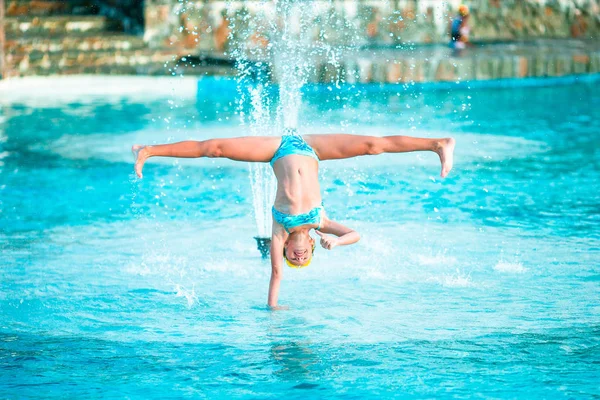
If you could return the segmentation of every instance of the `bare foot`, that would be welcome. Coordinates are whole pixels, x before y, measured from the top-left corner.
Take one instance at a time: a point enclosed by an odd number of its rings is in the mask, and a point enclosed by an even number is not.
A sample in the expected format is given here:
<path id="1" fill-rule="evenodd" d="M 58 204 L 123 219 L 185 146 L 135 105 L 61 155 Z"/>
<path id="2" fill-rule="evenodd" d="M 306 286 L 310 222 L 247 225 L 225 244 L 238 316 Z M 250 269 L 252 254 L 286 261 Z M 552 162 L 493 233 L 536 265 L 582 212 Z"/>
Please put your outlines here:
<path id="1" fill-rule="evenodd" d="M 149 156 L 145 145 L 133 145 L 131 150 L 134 156 L 135 162 L 134 168 L 136 175 L 140 178 L 142 178 L 142 172 L 143 166 L 146 160 Z"/>
<path id="2" fill-rule="evenodd" d="M 439 155 L 442 166 L 441 175 L 442 178 L 445 178 L 451 170 L 453 166 L 453 155 L 455 144 L 455 138 L 447 138 L 441 140 L 438 144 L 438 146 L 435 152 Z"/>

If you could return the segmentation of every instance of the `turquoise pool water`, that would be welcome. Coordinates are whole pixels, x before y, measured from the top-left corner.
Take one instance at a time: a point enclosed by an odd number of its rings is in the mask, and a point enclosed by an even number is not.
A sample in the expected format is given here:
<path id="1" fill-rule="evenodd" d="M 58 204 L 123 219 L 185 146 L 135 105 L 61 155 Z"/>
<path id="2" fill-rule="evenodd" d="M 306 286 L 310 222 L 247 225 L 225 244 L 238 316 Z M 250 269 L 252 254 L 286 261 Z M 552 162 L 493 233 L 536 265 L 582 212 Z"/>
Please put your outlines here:
<path id="1" fill-rule="evenodd" d="M 598 398 L 600 394 L 600 94 L 597 83 L 548 88 L 414 92 L 401 89 L 376 93 L 323 91 L 306 94 L 300 118 L 304 132 L 402 133 L 430 137 L 453 135 L 458 141 L 455 170 L 441 182 L 435 154 L 388 155 L 322 164 L 322 190 L 329 214 L 361 232 L 360 244 L 330 252 L 318 249 L 313 264 L 305 270 L 285 270 L 280 300 L 290 311 L 270 312 L 265 309 L 269 270 L 257 251 L 248 165 L 219 160 L 151 160 L 141 181 L 133 179 L 130 144 L 241 135 L 233 96 L 224 91 L 206 97 L 158 95 L 151 80 L 145 92 L 131 94 L 126 87 L 109 95 L 57 95 L 2 93 L 0 101 L 0 398 L 353 398 Z"/>

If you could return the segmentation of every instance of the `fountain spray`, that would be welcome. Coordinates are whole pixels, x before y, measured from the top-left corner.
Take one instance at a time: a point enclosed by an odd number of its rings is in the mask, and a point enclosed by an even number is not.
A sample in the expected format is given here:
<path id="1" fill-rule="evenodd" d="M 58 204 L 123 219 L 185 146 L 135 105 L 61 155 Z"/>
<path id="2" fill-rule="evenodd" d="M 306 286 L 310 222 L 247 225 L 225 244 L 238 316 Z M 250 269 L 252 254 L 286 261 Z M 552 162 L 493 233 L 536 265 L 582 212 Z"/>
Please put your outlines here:
<path id="1" fill-rule="evenodd" d="M 254 18 L 248 13 L 236 24 L 232 25 L 232 37 L 234 44 L 232 55 L 236 60 L 238 71 L 238 108 L 241 122 L 253 136 L 281 135 L 285 132 L 297 132 L 302 90 L 310 73 L 314 70 L 313 63 L 309 61 L 312 56 L 322 53 L 323 42 L 314 35 L 314 22 L 318 11 L 317 2 L 309 1 L 280 0 L 273 2 L 260 2 L 258 6 L 259 11 Z M 268 258 L 270 248 L 272 221 L 271 209 L 276 193 L 276 180 L 269 164 L 250 163 L 250 178 L 252 187 L 254 212 L 257 226 L 256 246 L 264 259 Z M 258 36 L 266 40 L 257 40 Z"/>

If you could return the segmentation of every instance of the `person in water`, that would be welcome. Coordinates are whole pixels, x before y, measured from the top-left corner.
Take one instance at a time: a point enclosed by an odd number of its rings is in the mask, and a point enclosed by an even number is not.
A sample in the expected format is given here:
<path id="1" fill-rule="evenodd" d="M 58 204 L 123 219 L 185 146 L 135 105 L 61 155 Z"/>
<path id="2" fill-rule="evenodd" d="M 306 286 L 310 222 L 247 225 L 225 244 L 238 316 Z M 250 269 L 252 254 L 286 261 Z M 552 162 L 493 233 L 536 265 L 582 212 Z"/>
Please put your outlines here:
<path id="1" fill-rule="evenodd" d="M 464 49 L 468 45 L 470 45 L 469 38 L 470 29 L 468 24 L 469 18 L 470 13 L 468 8 L 465 4 L 458 7 L 458 14 L 451 22 L 449 27 L 450 41 L 449 46 L 454 49 L 459 50 Z"/>
<path id="2" fill-rule="evenodd" d="M 200 141 L 186 141 L 170 144 L 146 146 L 135 144 L 132 148 L 136 161 L 134 168 L 138 177 L 142 179 L 142 169 L 148 158 L 155 157 L 198 158 L 202 157 L 225 158 L 237 161 L 270 163 L 277 179 L 277 192 L 272 210 L 273 218 L 272 237 L 270 251 L 272 269 L 268 297 L 268 306 L 274 309 L 278 309 L 278 298 L 284 260 L 291 268 L 303 268 L 310 264 L 315 248 L 315 240 L 308 234 L 312 229 L 320 238 L 320 245 L 327 250 L 356 243 L 361 238 L 356 231 L 328 218 L 323 206 L 318 177 L 319 162 L 386 153 L 399 153 L 419 151 L 431 151 L 437 153 L 441 162 L 441 176 L 445 178 L 452 168 L 455 142 L 454 138 L 432 139 L 403 136 L 387 136 L 383 137 L 342 134 L 321 134 L 300 136 L 293 129 L 282 136 L 225 138 Z"/>

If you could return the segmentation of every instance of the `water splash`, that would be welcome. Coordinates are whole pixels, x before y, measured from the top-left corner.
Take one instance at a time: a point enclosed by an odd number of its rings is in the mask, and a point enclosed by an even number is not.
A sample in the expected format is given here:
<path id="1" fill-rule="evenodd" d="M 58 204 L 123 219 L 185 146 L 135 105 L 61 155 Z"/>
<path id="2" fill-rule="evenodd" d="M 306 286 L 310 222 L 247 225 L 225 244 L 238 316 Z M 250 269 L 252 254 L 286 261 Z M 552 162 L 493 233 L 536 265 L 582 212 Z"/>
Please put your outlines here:
<path id="1" fill-rule="evenodd" d="M 177 284 L 176 286 L 175 284 L 176 297 L 183 297 L 186 299 L 188 308 L 192 308 L 195 304 L 199 304 L 200 302 L 198 296 L 197 296 L 195 291 L 195 287 L 188 289 L 183 286 L 179 284 Z"/>
<path id="2" fill-rule="evenodd" d="M 280 17 L 279 26 L 280 34 L 276 36 L 273 45 L 272 64 L 275 75 L 274 79 L 279 83 L 279 104 L 277 110 L 277 125 L 281 128 L 298 129 L 298 118 L 301 102 L 301 90 L 307 80 L 307 75 L 313 68 L 312 63 L 308 62 L 311 50 L 311 37 L 309 33 L 310 27 L 308 22 L 313 18 L 311 4 L 299 4 L 290 0 L 277 2 L 277 13 Z"/>
<path id="3" fill-rule="evenodd" d="M 276 181 L 274 176 L 268 164 L 260 163 L 249 163 L 251 184 L 253 193 L 253 203 L 257 228 L 257 233 L 259 237 L 266 237 L 270 236 L 270 228 L 272 224 L 272 218 L 269 212 L 271 206 L 274 202 L 275 195 Z M 252 107 L 248 126 L 250 135 L 255 136 L 275 136 L 276 132 L 270 122 L 270 102 L 269 97 L 264 95 L 265 88 L 261 83 L 249 91 L 251 105 Z"/>
<path id="4" fill-rule="evenodd" d="M 428 281 L 435 282 L 439 284 L 444 287 L 453 288 L 459 288 L 470 287 L 474 286 L 474 282 L 473 282 L 471 277 L 471 273 L 466 273 L 458 268 L 457 268 L 455 272 L 450 274 L 446 274 L 429 278 Z"/>
<path id="5" fill-rule="evenodd" d="M 503 261 L 499 261 L 493 268 L 495 271 L 505 273 L 509 273 L 520 274 L 525 272 L 528 270 L 522 264 L 518 262 L 512 263 Z"/>

